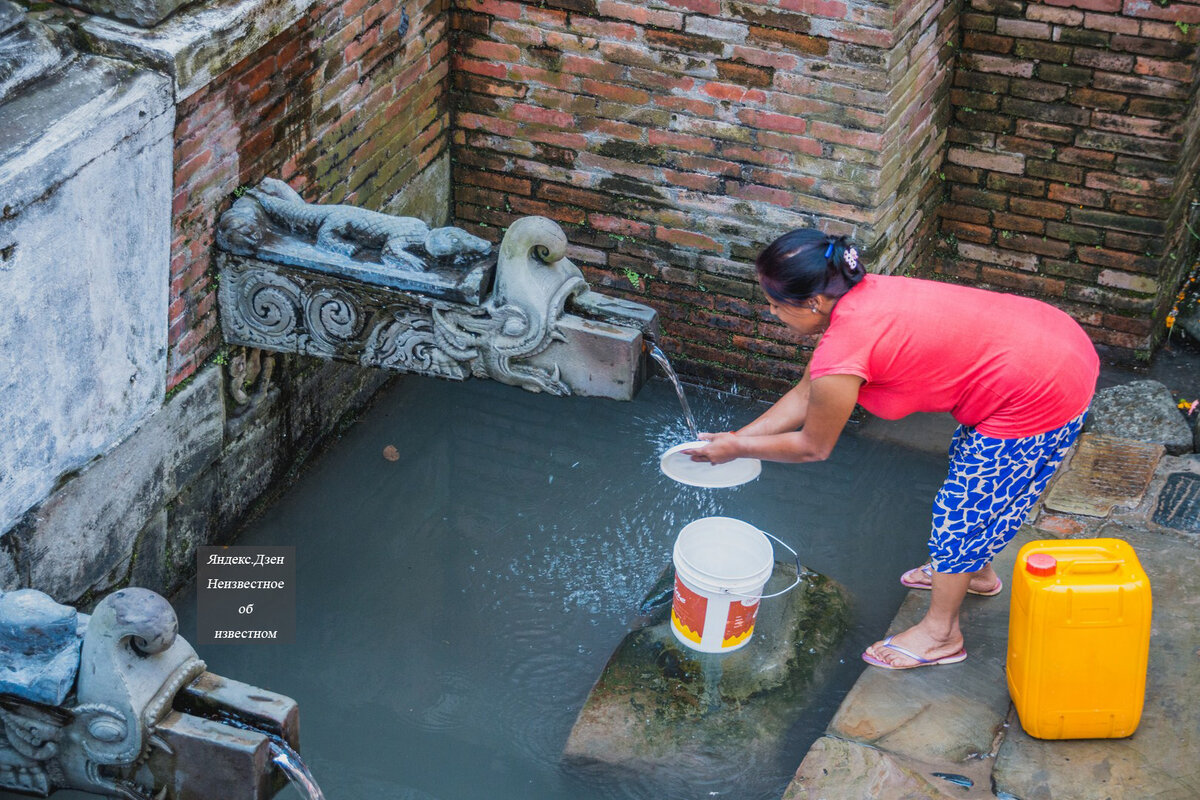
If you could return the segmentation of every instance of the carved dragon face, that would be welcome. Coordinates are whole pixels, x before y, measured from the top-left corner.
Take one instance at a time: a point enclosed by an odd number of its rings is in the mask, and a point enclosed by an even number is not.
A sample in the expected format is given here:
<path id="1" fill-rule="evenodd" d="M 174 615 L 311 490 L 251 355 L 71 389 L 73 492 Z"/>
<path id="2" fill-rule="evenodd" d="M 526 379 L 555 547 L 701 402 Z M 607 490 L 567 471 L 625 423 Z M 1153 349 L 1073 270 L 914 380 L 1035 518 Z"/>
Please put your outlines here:
<path id="1" fill-rule="evenodd" d="M 266 222 L 261 209 L 252 199 L 240 198 L 230 210 L 221 216 L 217 229 L 217 243 L 227 251 L 241 255 L 254 255 L 262 241 L 266 227 Z"/>
<path id="2" fill-rule="evenodd" d="M 490 251 L 491 243 L 458 227 L 443 227 L 431 230 L 427 236 L 425 242 L 426 251 L 432 256 L 441 257 L 472 253 L 484 254 Z"/>

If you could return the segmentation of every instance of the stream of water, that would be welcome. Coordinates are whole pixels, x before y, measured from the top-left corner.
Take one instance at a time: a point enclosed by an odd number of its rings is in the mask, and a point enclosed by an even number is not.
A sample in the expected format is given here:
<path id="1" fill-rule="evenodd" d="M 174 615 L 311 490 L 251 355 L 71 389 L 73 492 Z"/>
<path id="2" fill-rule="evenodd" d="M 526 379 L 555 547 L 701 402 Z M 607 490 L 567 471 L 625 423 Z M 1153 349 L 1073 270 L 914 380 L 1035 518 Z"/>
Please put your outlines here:
<path id="1" fill-rule="evenodd" d="M 651 344 L 648 351 L 650 355 L 662 368 L 667 378 L 675 390 L 679 400 L 684 420 L 687 425 L 693 441 L 699 440 L 699 431 L 686 396 L 683 386 L 669 359 L 657 345 Z"/>

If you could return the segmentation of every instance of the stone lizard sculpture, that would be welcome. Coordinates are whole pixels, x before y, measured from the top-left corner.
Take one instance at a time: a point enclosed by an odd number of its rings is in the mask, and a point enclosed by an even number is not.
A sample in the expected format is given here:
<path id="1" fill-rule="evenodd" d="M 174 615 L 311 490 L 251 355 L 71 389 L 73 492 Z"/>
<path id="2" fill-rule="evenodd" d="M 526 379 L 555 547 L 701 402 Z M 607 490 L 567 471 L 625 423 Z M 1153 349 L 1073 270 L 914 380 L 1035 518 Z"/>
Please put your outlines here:
<path id="1" fill-rule="evenodd" d="M 472 253 L 485 254 L 492 248 L 490 243 L 457 227 L 431 228 L 419 218 L 395 216 L 352 206 L 337 204 L 309 204 L 285 182 L 265 177 L 257 187 L 246 191 L 268 220 L 294 234 L 314 237 L 317 248 L 351 256 L 366 248 L 379 249 L 381 263 L 404 270 L 425 271 L 428 265 L 415 251 L 422 251 L 433 259 Z M 219 243 L 233 252 L 250 256 L 261 241 L 263 220 L 257 209 L 239 208 L 240 201 L 222 218 L 218 233 Z"/>

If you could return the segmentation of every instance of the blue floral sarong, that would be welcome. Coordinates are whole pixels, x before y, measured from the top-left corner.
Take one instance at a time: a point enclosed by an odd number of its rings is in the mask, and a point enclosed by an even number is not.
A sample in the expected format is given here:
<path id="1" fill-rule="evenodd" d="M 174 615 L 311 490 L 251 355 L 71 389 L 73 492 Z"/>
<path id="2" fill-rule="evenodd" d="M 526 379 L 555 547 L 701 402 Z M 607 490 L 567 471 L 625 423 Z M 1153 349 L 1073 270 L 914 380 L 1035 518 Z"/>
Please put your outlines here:
<path id="1" fill-rule="evenodd" d="M 966 573 L 982 569 L 1008 544 L 1041 494 L 1082 428 L 1087 411 L 1061 427 L 1035 436 L 1011 439 L 999 439 L 980 434 L 975 429 L 961 426 L 955 431 L 949 450 L 950 462 L 947 478 L 934 499 L 932 531 L 929 542 L 930 559 L 935 571 L 943 573 Z"/>

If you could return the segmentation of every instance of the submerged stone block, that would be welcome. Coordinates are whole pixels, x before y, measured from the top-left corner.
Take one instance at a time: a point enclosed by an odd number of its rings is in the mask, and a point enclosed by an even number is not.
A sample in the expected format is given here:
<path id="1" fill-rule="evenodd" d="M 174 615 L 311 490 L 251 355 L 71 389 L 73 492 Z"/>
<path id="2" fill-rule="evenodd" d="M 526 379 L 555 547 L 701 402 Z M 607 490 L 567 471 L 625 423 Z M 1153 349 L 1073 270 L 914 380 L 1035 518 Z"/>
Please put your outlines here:
<path id="1" fill-rule="evenodd" d="M 753 636 L 745 647 L 728 654 L 703 654 L 683 646 L 670 630 L 670 593 L 657 593 L 665 601 L 649 618 L 646 625 L 628 634 L 610 659 L 581 710 L 567 742 L 563 757 L 577 763 L 600 762 L 648 772 L 669 765 L 684 766 L 698 779 L 748 769 L 776 755 L 786 732 L 802 712 L 810 689 L 820 679 L 847 627 L 847 599 L 842 587 L 818 574 L 805 571 L 797 588 L 781 597 L 762 600 Z M 764 592 L 769 593 L 785 588 L 796 576 L 795 566 L 778 562 Z"/>

